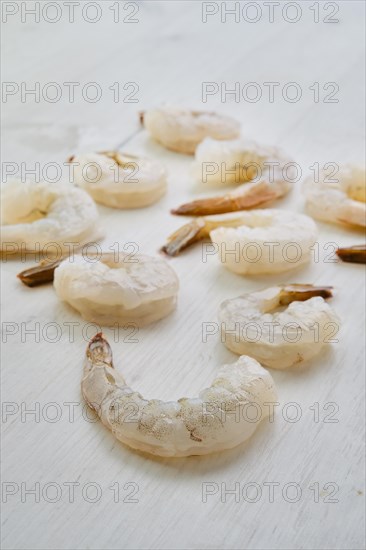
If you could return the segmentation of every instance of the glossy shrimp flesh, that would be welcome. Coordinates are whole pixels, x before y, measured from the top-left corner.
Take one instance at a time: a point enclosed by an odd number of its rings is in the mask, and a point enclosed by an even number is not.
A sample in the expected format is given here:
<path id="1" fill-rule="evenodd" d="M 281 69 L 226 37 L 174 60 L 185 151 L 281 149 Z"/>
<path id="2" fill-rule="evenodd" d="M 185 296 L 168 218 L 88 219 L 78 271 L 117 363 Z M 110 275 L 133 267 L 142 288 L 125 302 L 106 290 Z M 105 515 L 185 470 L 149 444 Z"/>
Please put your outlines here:
<path id="1" fill-rule="evenodd" d="M 140 394 L 129 387 L 122 376 L 114 368 L 111 348 L 101 333 L 97 334 L 91 341 L 88 347 L 81 388 L 84 399 L 97 413 L 104 425 L 111 430 L 117 439 L 132 448 L 148 453 L 165 457 L 183 457 L 193 455 L 203 455 L 232 448 L 242 443 L 252 435 L 260 421 L 268 415 L 268 409 L 265 405 L 277 401 L 276 390 L 271 375 L 250 357 L 242 356 L 234 363 L 222 366 L 210 387 L 202 390 L 196 398 L 184 398 L 174 401 L 147 400 Z M 247 409 L 254 405 L 259 413 L 254 421 Z"/>
<path id="2" fill-rule="evenodd" d="M 292 213 L 284 210 L 269 209 L 245 212 L 197 218 L 179 229 L 168 238 L 167 244 L 161 249 L 170 256 L 175 256 L 183 249 L 202 239 L 209 237 L 214 245 L 213 249 L 209 251 L 210 255 L 218 255 L 223 265 L 231 271 L 240 274 L 254 274 L 277 273 L 294 269 L 310 261 L 312 248 L 316 241 L 318 233 L 316 225 L 312 219 L 305 215 Z"/>
<path id="3" fill-rule="evenodd" d="M 331 177 L 323 171 L 320 175 L 319 182 L 314 182 L 314 177 L 309 177 L 304 183 L 304 192 L 306 200 L 307 211 L 315 218 L 329 222 L 353 226 L 366 227 L 366 183 L 365 170 L 356 166 L 346 165 L 340 168 L 338 173 Z"/>
<path id="4" fill-rule="evenodd" d="M 85 320 L 108 326 L 113 325 L 123 325 L 130 323 L 143 326 L 163 318 L 173 311 L 176 305 L 179 283 L 176 273 L 163 259 L 142 255 L 117 255 L 111 253 L 103 255 L 101 259 L 91 260 L 82 256 L 74 256 L 66 259 L 54 270 L 54 287 L 59 298 L 66 302 L 79 312 Z"/>
<path id="5" fill-rule="evenodd" d="M 339 319 L 324 299 L 332 296 L 331 287 L 318 287 L 311 285 L 291 285 L 272 287 L 262 291 L 250 293 L 224 301 L 220 307 L 219 314 L 222 336 L 222 341 L 228 349 L 239 355 L 244 354 L 249 354 L 263 365 L 275 369 L 284 369 L 303 362 L 310 359 L 318 354 L 326 343 L 333 339 L 339 328 Z M 284 306 L 289 306 L 280 311 L 275 311 Z"/>
<path id="6" fill-rule="evenodd" d="M 294 179 L 296 174 L 294 164 L 290 158 L 279 148 L 271 147 L 241 138 L 236 140 L 218 141 L 207 137 L 196 149 L 193 171 L 196 180 L 208 185 L 236 185 L 258 179 L 271 177 L 271 171 L 275 169 L 280 170 L 290 179 Z"/>
<path id="7" fill-rule="evenodd" d="M 30 251 L 37 251 L 51 244 L 59 249 L 55 252 L 70 250 L 71 243 L 77 247 L 89 242 L 102 235 L 98 225 L 99 217 L 95 203 L 85 191 L 64 183 L 43 183 L 23 182 L 19 180 L 10 180 L 1 187 L 1 250 L 18 252 L 20 248 Z"/>
<path id="8" fill-rule="evenodd" d="M 114 208 L 125 209 L 146 207 L 156 202 L 166 193 L 167 183 L 165 170 L 158 162 L 115 151 L 108 151 L 101 153 L 89 154 L 71 157 L 70 162 L 75 164 L 74 172 L 75 184 L 88 192 L 96 202 Z"/>
<path id="9" fill-rule="evenodd" d="M 267 210 L 254 210 L 243 213 L 243 223 L 238 227 L 219 227 L 210 232 L 211 241 L 215 244 L 222 264 L 232 272 L 243 275 L 280 273 L 298 268 L 310 261 L 313 247 L 317 240 L 318 232 L 316 225 L 310 217 L 284 210 L 269 209 Z"/>
<path id="10" fill-rule="evenodd" d="M 194 154 L 197 145 L 207 137 L 211 137 L 220 140 L 228 140 L 238 138 L 240 131 L 240 127 L 239 123 L 230 117 L 212 112 L 207 112 L 193 111 L 169 107 L 162 107 L 162 108 L 150 110 L 142 114 L 141 120 L 153 139 L 162 145 L 166 148 L 176 152 L 187 154 Z"/>

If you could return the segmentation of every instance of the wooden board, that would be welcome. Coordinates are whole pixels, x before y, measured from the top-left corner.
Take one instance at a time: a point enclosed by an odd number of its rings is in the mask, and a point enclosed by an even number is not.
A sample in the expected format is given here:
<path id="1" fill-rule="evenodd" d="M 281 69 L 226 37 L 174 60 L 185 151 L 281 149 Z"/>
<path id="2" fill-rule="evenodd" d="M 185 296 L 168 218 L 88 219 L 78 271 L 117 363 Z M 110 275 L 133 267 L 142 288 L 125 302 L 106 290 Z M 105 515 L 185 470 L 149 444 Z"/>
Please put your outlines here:
<path id="1" fill-rule="evenodd" d="M 16 279 L 15 274 L 34 262 L 32 258 L 2 262 L 2 490 L 3 549 L 144 549 L 224 548 L 229 549 L 358 549 L 364 547 L 364 405 L 365 283 L 364 266 L 334 263 L 334 246 L 363 243 L 363 233 L 320 223 L 319 257 L 301 270 L 281 276 L 239 277 L 225 270 L 214 255 L 204 262 L 200 245 L 170 262 L 181 280 L 178 308 L 170 317 L 131 336 L 130 331 L 105 331 L 112 344 L 116 362 L 130 384 L 148 398 L 174 399 L 194 394 L 211 381 L 219 365 L 236 359 L 223 345 L 217 333 L 203 342 L 202 323 L 217 323 L 217 309 L 223 299 L 280 282 L 308 282 L 335 286 L 332 304 L 343 324 L 337 342 L 307 364 L 295 370 L 272 373 L 278 387 L 279 401 L 274 424 L 263 423 L 249 442 L 233 450 L 212 456 L 183 459 L 160 459 L 139 454 L 117 442 L 101 424 L 90 419 L 80 395 L 81 369 L 87 342 L 96 330 L 56 298 L 52 286 L 28 289 Z M 156 254 L 168 234 L 185 221 L 168 214 L 171 208 L 206 193 L 191 177 L 191 158 L 170 153 L 151 141 L 139 126 L 136 112 L 166 102 L 229 113 L 241 121 L 243 136 L 283 147 L 301 165 L 305 177 L 315 162 L 364 162 L 364 2 L 301 3 L 301 16 L 296 23 L 287 22 L 297 14 L 281 2 L 271 24 L 267 6 L 256 1 L 263 13 L 257 23 L 246 22 L 256 14 L 241 1 L 239 22 L 224 14 L 224 3 L 150 1 L 121 4 L 120 16 L 139 19 L 137 23 L 113 22 L 112 2 L 98 2 L 102 15 L 96 24 L 81 18 L 82 1 L 71 24 L 63 2 L 58 2 L 62 17 L 53 25 L 44 19 L 56 17 L 50 6 L 37 23 L 31 15 L 21 20 L 24 2 L 10 2 L 20 9 L 3 24 L 3 81 L 31 87 L 40 82 L 40 102 L 16 93 L 3 102 L 3 162 L 24 163 L 24 169 L 38 163 L 63 163 L 70 154 L 122 146 L 128 152 L 154 157 L 164 163 L 169 173 L 169 190 L 165 198 L 151 208 L 127 212 L 98 207 L 106 234 L 103 245 L 135 243 L 141 253 Z M 202 82 L 214 82 L 224 91 L 239 84 L 242 97 L 211 95 L 202 103 Z M 303 213 L 304 202 L 299 181 L 290 196 L 275 206 Z M 94 81 L 103 90 L 100 102 L 87 102 L 77 90 Z M 54 104 L 42 98 L 49 81 L 60 85 L 63 96 Z M 282 98 L 285 85 L 295 81 L 303 96 L 295 103 Z M 256 103 L 245 100 L 246 84 L 255 82 L 263 95 Z M 68 101 L 64 82 L 78 82 L 74 104 Z M 323 102 L 334 88 L 322 89 L 329 82 L 336 83 L 335 103 Z M 267 82 L 278 82 L 274 102 L 269 102 Z M 110 87 L 118 82 L 121 96 L 116 103 Z M 126 103 L 126 95 L 138 88 L 136 103 Z M 219 10 L 203 23 L 202 9 Z M 314 84 L 319 82 L 320 102 L 314 102 Z M 339 23 L 324 23 L 324 18 L 339 18 Z M 319 23 L 314 22 L 316 4 L 319 9 Z M 74 483 L 74 499 L 70 497 L 70 483 Z"/>

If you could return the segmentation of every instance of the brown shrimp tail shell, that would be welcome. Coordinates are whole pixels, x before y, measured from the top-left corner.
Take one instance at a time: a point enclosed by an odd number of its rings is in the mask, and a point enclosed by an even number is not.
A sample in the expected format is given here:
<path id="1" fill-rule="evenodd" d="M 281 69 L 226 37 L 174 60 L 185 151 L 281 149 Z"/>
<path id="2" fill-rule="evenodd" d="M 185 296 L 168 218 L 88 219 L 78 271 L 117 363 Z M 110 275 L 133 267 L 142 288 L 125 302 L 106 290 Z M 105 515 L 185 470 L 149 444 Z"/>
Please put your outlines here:
<path id="1" fill-rule="evenodd" d="M 333 286 L 315 286 L 311 284 L 297 284 L 295 283 L 286 285 L 282 288 L 280 301 L 281 305 L 287 305 L 294 301 L 305 301 L 313 297 L 319 296 L 325 299 L 329 298 L 333 296 L 332 292 Z"/>
<path id="2" fill-rule="evenodd" d="M 267 190 L 258 194 L 249 194 L 242 197 L 238 196 L 235 197 L 227 195 L 221 197 L 217 197 L 193 201 L 182 205 L 176 209 L 171 210 L 171 214 L 180 215 L 203 216 L 207 215 L 228 213 L 252 208 L 276 199 L 279 195 L 273 190 Z"/>
<path id="3" fill-rule="evenodd" d="M 169 256 L 175 256 L 179 254 L 182 250 L 190 246 L 194 243 L 208 236 L 204 230 L 205 226 L 205 222 L 201 220 L 195 220 L 187 224 L 180 228 L 168 238 L 168 242 L 160 249 Z"/>
<path id="4" fill-rule="evenodd" d="M 366 264 L 366 245 L 357 245 L 355 246 L 340 248 L 336 251 L 337 256 L 344 262 Z"/>

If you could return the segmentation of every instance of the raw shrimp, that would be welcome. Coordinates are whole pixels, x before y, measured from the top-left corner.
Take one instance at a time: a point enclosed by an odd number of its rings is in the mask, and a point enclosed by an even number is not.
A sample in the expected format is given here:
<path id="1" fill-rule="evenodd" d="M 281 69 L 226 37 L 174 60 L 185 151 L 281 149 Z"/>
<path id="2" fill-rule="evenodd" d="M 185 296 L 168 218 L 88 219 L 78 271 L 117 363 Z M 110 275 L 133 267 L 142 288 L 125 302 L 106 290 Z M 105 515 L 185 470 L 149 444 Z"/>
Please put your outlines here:
<path id="1" fill-rule="evenodd" d="M 242 212 L 238 213 L 232 213 L 195 218 L 195 219 L 181 227 L 168 237 L 168 241 L 162 248 L 163 252 L 170 256 L 176 256 L 184 249 L 201 240 L 209 237 L 212 230 L 221 227 L 237 227 L 243 225 L 245 222 L 245 218 Z"/>
<path id="2" fill-rule="evenodd" d="M 108 325 L 132 323 L 143 326 L 163 318 L 173 311 L 176 305 L 179 282 L 174 270 L 162 259 L 143 255 L 119 254 L 104 254 L 100 259 L 92 260 L 82 256 L 75 256 L 65 259 L 54 271 L 54 286 L 58 297 L 68 303 L 79 312 L 85 320 L 95 322 L 101 325 Z"/>
<path id="3" fill-rule="evenodd" d="M 219 227 L 210 232 L 210 238 L 217 248 L 222 264 L 234 273 L 249 275 L 254 274 L 266 274 L 279 273 L 295 269 L 310 261 L 313 247 L 317 240 L 318 232 L 316 225 L 310 217 L 304 215 L 283 210 L 267 209 L 269 210 L 255 210 L 248 212 L 243 212 L 243 223 L 238 227 Z"/>
<path id="4" fill-rule="evenodd" d="M 17 276 L 21 281 L 21 282 L 27 286 L 32 287 L 38 286 L 52 282 L 54 279 L 54 275 L 55 269 L 71 254 L 67 254 L 55 259 L 44 258 L 35 266 L 28 268 L 17 274 Z M 91 262 L 94 259 L 99 259 L 106 257 L 107 259 L 111 257 L 111 252 L 99 252 L 101 251 L 92 252 L 88 251 L 88 258 Z"/>
<path id="5" fill-rule="evenodd" d="M 292 186 L 291 182 L 284 174 L 282 170 L 274 168 L 271 178 L 262 177 L 241 185 L 234 190 L 230 192 L 220 196 L 196 200 L 182 205 L 176 209 L 171 210 L 172 213 L 177 215 L 200 216 L 233 212 L 254 208 L 260 205 L 273 201 L 286 195 L 290 190 Z"/>
<path id="6" fill-rule="evenodd" d="M 324 300 L 332 296 L 331 287 L 317 287 L 312 285 L 292 284 L 291 285 L 272 287 L 262 291 L 250 293 L 224 301 L 220 307 L 219 314 L 222 336 L 222 341 L 228 349 L 239 355 L 248 353 L 263 365 L 276 369 L 283 369 L 307 360 L 318 354 L 325 343 L 335 336 L 339 328 L 339 321 L 338 317 Z M 284 311 L 273 312 L 277 307 L 289 305 Z"/>
<path id="7" fill-rule="evenodd" d="M 150 134 L 155 140 L 168 149 L 181 153 L 188 154 L 194 154 L 197 146 L 205 137 L 211 137 L 220 140 L 226 140 L 238 138 L 240 131 L 240 124 L 235 120 L 229 117 L 212 112 L 203 112 L 186 110 L 168 107 L 163 107 L 142 113 L 141 120 Z"/>
<path id="8" fill-rule="evenodd" d="M 253 141 L 245 140 L 241 138 L 237 140 L 219 141 L 207 137 L 196 149 L 193 171 L 195 178 L 202 183 L 210 185 L 225 184 L 229 185 L 243 183 L 263 177 L 269 177 L 275 167 L 280 168 L 289 179 L 296 180 L 295 166 L 291 159 L 282 151 L 278 148 L 261 145 Z"/>
<path id="9" fill-rule="evenodd" d="M 365 169 L 353 166 L 348 165 L 341 167 L 339 172 L 333 177 L 326 175 L 324 171 L 320 174 L 319 183 L 314 182 L 314 177 L 309 177 L 304 183 L 304 192 L 306 199 L 306 205 L 309 213 L 315 218 L 330 222 L 365 227 L 366 225 L 366 186 Z"/>
<path id="10" fill-rule="evenodd" d="M 167 188 L 166 175 L 164 168 L 157 162 L 127 154 L 113 151 L 72 157 L 68 160 L 75 164 L 74 174 L 75 178 L 75 184 L 84 189 L 91 195 L 96 202 L 110 207 L 124 209 L 146 207 L 158 201 L 165 193 Z"/>
<path id="11" fill-rule="evenodd" d="M 311 250 L 317 239 L 317 227 L 313 220 L 307 216 L 282 210 L 269 209 L 263 210 L 258 209 L 238 214 L 230 214 L 198 218 L 187 224 L 170 236 L 167 244 L 163 247 L 163 251 L 172 256 L 176 255 L 184 248 L 201 239 L 210 237 L 215 246 L 209 251 L 209 255 L 218 253 L 222 263 L 231 271 L 241 274 L 252 274 L 279 273 L 296 268 L 310 260 Z"/>
<path id="12" fill-rule="evenodd" d="M 242 356 L 235 363 L 222 366 L 210 387 L 201 391 L 197 398 L 183 398 L 176 401 L 145 400 L 142 395 L 128 387 L 123 377 L 114 369 L 111 348 L 101 333 L 97 334 L 91 341 L 88 347 L 81 388 L 84 399 L 95 410 L 105 426 L 111 430 L 116 438 L 134 449 L 165 457 L 180 457 L 194 455 L 202 455 L 235 447 L 250 437 L 261 420 L 268 416 L 268 405 L 278 400 L 272 376 L 251 357 Z M 257 418 L 253 420 L 253 411 L 248 410 L 250 406 L 255 407 Z"/>
<path id="13" fill-rule="evenodd" d="M 1 250 L 9 251 L 11 246 L 13 252 L 18 252 L 20 247 L 28 251 L 37 251 L 50 244 L 58 246 L 58 251 L 69 251 L 70 242 L 80 246 L 101 235 L 98 225 L 98 212 L 95 204 L 91 197 L 84 191 L 67 184 L 56 184 L 28 182 L 24 183 L 19 180 L 10 180 L 1 187 Z"/>

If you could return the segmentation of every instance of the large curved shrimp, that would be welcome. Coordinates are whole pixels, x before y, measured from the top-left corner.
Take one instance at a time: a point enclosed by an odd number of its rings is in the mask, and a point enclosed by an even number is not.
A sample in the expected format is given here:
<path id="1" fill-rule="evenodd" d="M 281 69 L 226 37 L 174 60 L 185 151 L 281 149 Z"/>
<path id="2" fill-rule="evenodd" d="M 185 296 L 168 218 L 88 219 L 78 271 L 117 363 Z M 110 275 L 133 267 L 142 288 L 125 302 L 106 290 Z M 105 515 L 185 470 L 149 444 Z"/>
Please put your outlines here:
<path id="1" fill-rule="evenodd" d="M 275 167 L 294 180 L 295 174 L 294 162 L 279 148 L 271 147 L 241 138 L 236 140 L 222 141 L 207 138 L 196 148 L 193 170 L 196 179 L 204 184 L 211 185 L 225 184 L 230 185 L 242 183 L 263 177 L 270 177 L 272 171 Z"/>
<path id="2" fill-rule="evenodd" d="M 105 152 L 71 157 L 69 162 L 75 163 L 74 175 L 76 185 L 86 190 L 96 202 L 111 207 L 125 209 L 146 207 L 156 202 L 165 194 L 167 186 L 165 169 L 157 162 L 116 151 L 107 151 Z"/>
<path id="3" fill-rule="evenodd" d="M 319 353 L 325 343 L 329 342 L 329 337 L 335 335 L 339 327 L 339 319 L 324 299 L 332 296 L 331 287 L 296 284 L 272 287 L 262 291 L 250 293 L 225 301 L 220 305 L 219 318 L 221 324 L 222 340 L 227 348 L 239 355 L 248 353 L 262 364 L 268 367 L 276 369 L 283 369 L 310 359 Z M 273 311 L 282 306 L 289 306 L 282 311 Z"/>
<path id="4" fill-rule="evenodd" d="M 220 140 L 226 140 L 238 138 L 240 131 L 240 127 L 239 123 L 230 117 L 211 112 L 192 111 L 168 107 L 162 107 L 162 108 L 150 110 L 141 114 L 141 121 L 154 139 L 166 148 L 180 153 L 189 154 L 193 154 L 198 144 L 206 137 L 211 137 Z"/>
<path id="5" fill-rule="evenodd" d="M 277 273 L 297 268 L 310 260 L 312 248 L 316 241 L 318 232 L 314 221 L 307 216 L 283 210 L 265 209 L 238 213 L 204 217 L 195 219 L 178 230 L 169 237 L 168 243 L 161 249 L 170 256 L 177 255 L 181 250 L 202 239 L 210 237 L 215 246 L 213 253 L 218 254 L 223 265 L 235 273 L 244 274 Z"/>
<path id="6" fill-rule="evenodd" d="M 114 368 L 111 348 L 101 333 L 97 334 L 91 341 L 87 349 L 86 359 L 81 387 L 84 399 L 95 410 L 105 426 L 112 431 L 116 438 L 134 449 L 165 457 L 180 457 L 206 454 L 232 448 L 243 442 L 252 435 L 261 419 L 269 415 L 265 405 L 276 401 L 276 392 L 272 376 L 251 357 L 241 357 L 235 363 L 222 366 L 210 387 L 201 391 L 197 398 L 183 398 L 175 402 L 165 402 L 158 400 L 146 400 L 140 394 L 128 387 L 123 377 Z M 246 412 L 253 403 L 260 412 L 255 420 Z"/>
<path id="7" fill-rule="evenodd" d="M 23 247 L 28 251 L 37 251 L 50 244 L 57 245 L 60 251 L 65 252 L 70 250 L 70 243 L 80 246 L 100 236 L 100 232 L 98 228 L 98 212 L 95 204 L 91 197 L 84 191 L 68 184 L 56 184 L 23 182 L 16 180 L 11 180 L 2 186 L 1 193 L 1 238 L 0 242 L 1 250 L 18 252 L 19 248 Z"/>
<path id="8" fill-rule="evenodd" d="M 107 254 L 96 260 L 91 260 L 82 256 L 76 256 L 70 257 L 61 262 L 54 272 L 54 287 L 59 298 L 68 303 L 81 314 L 84 319 L 103 325 L 134 323 L 141 326 L 157 321 L 172 312 L 176 305 L 179 283 L 176 273 L 163 259 L 140 255 L 132 256 L 125 254 L 120 254 L 118 258 L 112 253 Z"/>
<path id="9" fill-rule="evenodd" d="M 334 223 L 366 227 L 366 183 L 365 170 L 358 167 L 346 165 L 342 167 L 335 178 L 329 178 L 323 171 L 320 175 L 320 180 L 317 184 L 311 176 L 304 183 L 304 192 L 306 199 L 306 205 L 309 212 L 312 216 L 318 219 Z"/>
<path id="10" fill-rule="evenodd" d="M 187 216 L 202 216 L 232 212 L 255 208 L 255 207 L 269 203 L 286 195 L 290 190 L 292 186 L 290 182 L 280 169 L 274 169 L 271 177 L 262 177 L 258 179 L 252 180 L 239 186 L 234 190 L 224 195 L 196 200 L 182 205 L 175 209 L 171 210 L 172 214 Z"/>

